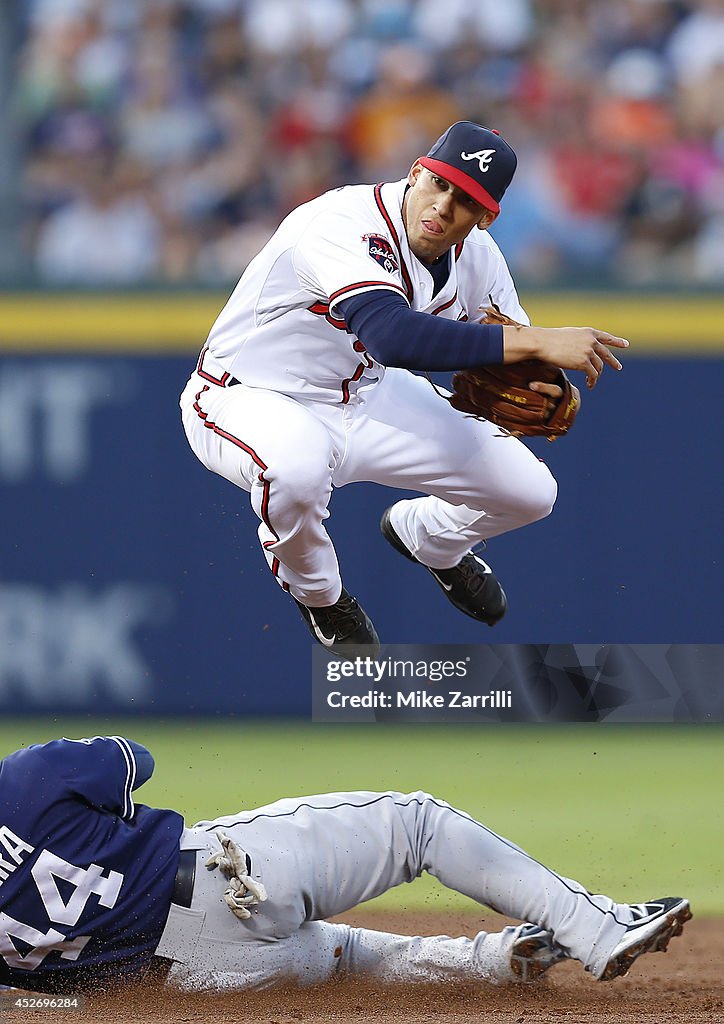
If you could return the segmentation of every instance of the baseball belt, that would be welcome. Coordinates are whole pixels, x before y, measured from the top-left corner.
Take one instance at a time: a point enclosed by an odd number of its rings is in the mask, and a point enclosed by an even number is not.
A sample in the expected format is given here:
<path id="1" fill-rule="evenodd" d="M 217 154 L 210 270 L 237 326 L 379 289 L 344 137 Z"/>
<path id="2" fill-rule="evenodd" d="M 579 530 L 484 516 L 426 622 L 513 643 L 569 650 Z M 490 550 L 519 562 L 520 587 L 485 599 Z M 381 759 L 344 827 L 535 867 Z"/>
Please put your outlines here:
<path id="1" fill-rule="evenodd" d="M 197 851 L 192 849 L 180 850 L 178 865 L 171 897 L 171 903 L 187 908 L 191 908 L 196 871 L 196 857 Z"/>
<path id="2" fill-rule="evenodd" d="M 178 863 L 171 896 L 171 903 L 187 909 L 191 907 L 196 873 L 197 850 L 193 849 L 180 850 Z M 173 960 L 153 954 L 150 962 L 147 977 L 155 982 L 164 983 L 173 964 Z"/>

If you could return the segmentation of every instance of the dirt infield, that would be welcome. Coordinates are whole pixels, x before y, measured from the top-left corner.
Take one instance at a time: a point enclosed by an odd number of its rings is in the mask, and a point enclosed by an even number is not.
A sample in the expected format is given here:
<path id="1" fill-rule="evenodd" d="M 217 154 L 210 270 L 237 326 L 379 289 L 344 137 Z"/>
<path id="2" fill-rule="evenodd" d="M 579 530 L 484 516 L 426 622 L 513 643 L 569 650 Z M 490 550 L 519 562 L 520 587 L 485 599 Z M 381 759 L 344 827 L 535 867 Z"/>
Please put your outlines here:
<path id="1" fill-rule="evenodd" d="M 575 962 L 558 965 L 537 985 L 501 987 L 474 985 L 419 985 L 404 987 L 382 987 L 356 981 L 337 981 L 311 990 L 191 995 L 141 988 L 122 996 L 89 998 L 85 1010 L 69 1013 L 32 1011 L 11 1012 L 7 1019 L 12 1024 L 56 1019 L 93 1024 L 152 1021 L 156 1024 L 232 1024 L 367 1024 L 470 1024 L 487 1021 L 496 1024 L 666 1024 L 673 1022 L 708 1024 L 724 1022 L 724 920 L 696 919 L 687 924 L 683 935 L 673 940 L 667 953 L 643 956 L 627 976 L 609 983 L 597 983 Z M 343 917 L 349 923 L 408 933 L 474 934 L 481 927 L 496 931 L 506 923 L 501 917 L 480 918 L 461 914 L 436 915 L 359 913 Z"/>

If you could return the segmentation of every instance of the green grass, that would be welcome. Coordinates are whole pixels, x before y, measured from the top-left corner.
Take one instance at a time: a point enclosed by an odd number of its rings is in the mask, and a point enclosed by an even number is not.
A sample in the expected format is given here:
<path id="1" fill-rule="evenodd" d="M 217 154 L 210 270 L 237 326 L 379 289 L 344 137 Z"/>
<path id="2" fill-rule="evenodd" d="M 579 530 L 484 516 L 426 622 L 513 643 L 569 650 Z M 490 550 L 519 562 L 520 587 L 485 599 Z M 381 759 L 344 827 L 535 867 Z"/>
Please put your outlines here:
<path id="1" fill-rule="evenodd" d="M 619 900 L 639 900 L 666 894 L 689 896 L 697 914 L 724 914 L 724 818 L 720 811 L 724 753 L 723 726 L 477 726 L 469 727 L 369 725 L 342 727 L 253 720 L 182 722 L 85 720 L 21 720 L 0 722 L 0 756 L 24 745 L 62 735 L 77 737 L 109 732 L 125 734 L 147 745 L 156 758 L 156 774 L 137 796 L 143 802 L 180 809 L 189 823 L 288 796 L 335 790 L 366 789 L 427 790 L 470 812 L 553 868 Z M 390 893 L 376 902 L 378 907 L 439 908 L 471 906 L 468 901 L 442 890 L 433 879 L 424 879 Z"/>

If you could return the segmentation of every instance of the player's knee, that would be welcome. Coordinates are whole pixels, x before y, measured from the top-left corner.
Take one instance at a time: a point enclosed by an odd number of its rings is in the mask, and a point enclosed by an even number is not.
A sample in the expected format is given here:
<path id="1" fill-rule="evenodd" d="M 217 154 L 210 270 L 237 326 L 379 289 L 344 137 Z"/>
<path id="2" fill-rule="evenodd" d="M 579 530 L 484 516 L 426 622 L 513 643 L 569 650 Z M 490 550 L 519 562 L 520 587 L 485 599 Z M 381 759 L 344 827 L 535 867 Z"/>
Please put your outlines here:
<path id="1" fill-rule="evenodd" d="M 552 511 L 557 497 L 558 489 L 557 481 L 546 467 L 543 467 L 545 471 L 541 477 L 537 492 L 537 512 L 536 519 L 542 519 L 549 515 Z"/>
<path id="2" fill-rule="evenodd" d="M 554 506 L 557 495 L 557 483 L 549 469 L 539 462 L 539 471 L 526 489 L 525 493 L 521 497 L 518 504 L 518 510 L 521 516 L 526 522 L 531 523 L 542 519 L 550 514 Z"/>
<path id="3" fill-rule="evenodd" d="M 290 461 L 282 468 L 273 473 L 272 485 L 279 496 L 283 495 L 283 501 L 285 506 L 298 512 L 326 507 L 331 490 L 331 472 L 328 457 L 314 457 L 309 454 L 302 454 Z"/>
<path id="4" fill-rule="evenodd" d="M 398 794 L 402 803 L 412 804 L 423 810 L 442 807 L 447 805 L 445 801 L 427 791 L 417 791 L 402 793 Z"/>

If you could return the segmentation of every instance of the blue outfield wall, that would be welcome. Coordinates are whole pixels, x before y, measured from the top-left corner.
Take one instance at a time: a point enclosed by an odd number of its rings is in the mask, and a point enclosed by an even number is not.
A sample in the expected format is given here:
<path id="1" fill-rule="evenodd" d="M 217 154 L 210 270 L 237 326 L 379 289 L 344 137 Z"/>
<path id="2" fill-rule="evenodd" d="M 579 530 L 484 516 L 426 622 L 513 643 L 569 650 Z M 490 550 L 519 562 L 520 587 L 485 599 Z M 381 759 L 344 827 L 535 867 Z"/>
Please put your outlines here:
<path id="1" fill-rule="evenodd" d="M 309 714 L 311 705 L 311 640 L 292 601 L 275 584 L 257 546 L 256 521 L 244 493 L 204 470 L 187 447 L 176 404 L 193 360 L 176 356 L 89 356 L 7 356 L 0 366 L 0 476 L 2 559 L 0 574 L 0 712 L 104 712 L 182 714 Z M 373 485 L 353 485 L 335 492 L 328 526 L 338 549 L 346 585 L 364 603 L 385 643 L 501 644 L 716 644 L 721 642 L 722 469 L 719 432 L 724 359 L 629 359 L 622 374 L 607 373 L 585 404 L 573 434 L 552 444 L 532 444 L 560 481 L 559 503 L 548 520 L 492 541 L 487 552 L 510 597 L 510 614 L 492 631 L 452 610 L 431 580 L 388 547 L 378 532 L 379 515 L 398 493 Z M 692 422 L 682 421 L 678 411 L 684 397 L 695 404 Z"/>

